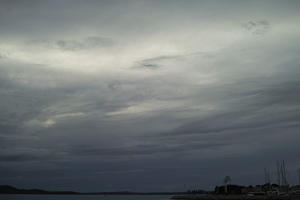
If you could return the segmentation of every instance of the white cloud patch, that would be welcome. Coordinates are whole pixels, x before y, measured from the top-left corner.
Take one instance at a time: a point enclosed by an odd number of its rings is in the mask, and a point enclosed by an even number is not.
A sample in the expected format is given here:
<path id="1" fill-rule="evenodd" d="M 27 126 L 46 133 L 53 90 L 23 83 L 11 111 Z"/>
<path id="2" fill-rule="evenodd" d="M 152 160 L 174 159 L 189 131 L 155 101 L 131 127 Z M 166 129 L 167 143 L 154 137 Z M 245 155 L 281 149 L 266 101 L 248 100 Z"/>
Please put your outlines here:
<path id="1" fill-rule="evenodd" d="M 58 123 L 61 120 L 65 120 L 71 118 L 84 116 L 85 114 L 81 112 L 76 112 L 78 113 L 65 113 L 54 115 L 45 120 L 33 119 L 27 122 L 26 123 L 27 127 L 28 125 L 31 126 L 44 127 L 46 128 L 51 127 Z"/>

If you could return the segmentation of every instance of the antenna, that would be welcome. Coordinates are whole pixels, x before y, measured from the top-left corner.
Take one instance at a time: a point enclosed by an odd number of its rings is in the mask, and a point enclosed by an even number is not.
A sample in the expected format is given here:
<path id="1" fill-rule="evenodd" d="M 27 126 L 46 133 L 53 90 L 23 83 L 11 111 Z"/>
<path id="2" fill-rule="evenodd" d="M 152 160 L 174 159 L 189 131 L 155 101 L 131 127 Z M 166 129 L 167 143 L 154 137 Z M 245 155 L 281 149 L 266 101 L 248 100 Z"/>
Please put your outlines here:
<path id="1" fill-rule="evenodd" d="M 231 182 L 231 177 L 229 176 L 225 176 L 224 180 L 225 188 L 225 192 L 227 195 L 228 191 L 228 184 L 232 183 Z"/>
<path id="2" fill-rule="evenodd" d="M 271 183 L 270 172 L 267 168 L 264 168 L 265 178 L 265 184 L 270 184 Z"/>
<path id="3" fill-rule="evenodd" d="M 276 162 L 277 172 L 277 182 L 280 187 L 281 184 L 281 180 L 280 169 L 280 165 L 279 161 Z"/>
<path id="4" fill-rule="evenodd" d="M 267 170 L 268 169 L 264 168 L 265 181 L 265 185 L 267 182 Z"/>
<path id="5" fill-rule="evenodd" d="M 288 185 L 287 179 L 286 175 L 287 177 L 287 172 L 285 164 L 285 162 L 283 159 L 280 167 L 281 175 L 281 181 L 282 185 Z"/>
<path id="6" fill-rule="evenodd" d="M 299 182 L 299 186 L 300 184 L 300 169 L 296 170 L 298 171 L 298 177 L 299 181 L 298 179 Z"/>

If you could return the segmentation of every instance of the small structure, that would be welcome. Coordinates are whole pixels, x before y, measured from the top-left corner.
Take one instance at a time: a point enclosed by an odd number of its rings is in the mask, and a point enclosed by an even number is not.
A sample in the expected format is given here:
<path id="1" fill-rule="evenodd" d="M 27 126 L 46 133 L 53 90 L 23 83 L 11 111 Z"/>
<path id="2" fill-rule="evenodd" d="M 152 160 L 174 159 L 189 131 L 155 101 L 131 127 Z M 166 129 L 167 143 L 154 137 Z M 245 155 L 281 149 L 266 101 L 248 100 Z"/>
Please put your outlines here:
<path id="1" fill-rule="evenodd" d="M 224 181 L 225 190 L 225 194 L 229 193 L 228 192 L 228 184 L 231 184 L 231 177 L 229 176 L 225 176 Z"/>

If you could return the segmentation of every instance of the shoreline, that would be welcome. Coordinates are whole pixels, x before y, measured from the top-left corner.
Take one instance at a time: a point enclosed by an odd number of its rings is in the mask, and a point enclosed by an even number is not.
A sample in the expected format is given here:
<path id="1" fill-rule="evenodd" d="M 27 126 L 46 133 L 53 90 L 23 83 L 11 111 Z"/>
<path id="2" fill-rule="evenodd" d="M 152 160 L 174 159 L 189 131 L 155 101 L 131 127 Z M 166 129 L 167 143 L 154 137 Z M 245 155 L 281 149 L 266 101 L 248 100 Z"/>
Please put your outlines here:
<path id="1" fill-rule="evenodd" d="M 171 197 L 172 200 L 300 200 L 300 195 L 296 195 L 278 196 L 270 196 L 266 195 L 256 196 L 250 196 L 245 194 L 227 195 L 217 195 L 209 194 L 206 194 L 202 195 L 176 195 Z"/>

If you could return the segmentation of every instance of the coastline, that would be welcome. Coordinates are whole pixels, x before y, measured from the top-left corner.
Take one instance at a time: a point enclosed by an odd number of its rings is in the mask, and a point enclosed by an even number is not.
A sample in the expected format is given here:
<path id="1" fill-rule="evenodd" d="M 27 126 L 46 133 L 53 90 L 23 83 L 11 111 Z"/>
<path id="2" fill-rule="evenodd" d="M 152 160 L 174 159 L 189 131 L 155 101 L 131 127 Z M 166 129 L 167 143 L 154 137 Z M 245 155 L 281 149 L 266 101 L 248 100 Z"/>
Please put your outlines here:
<path id="1" fill-rule="evenodd" d="M 255 196 L 251 196 L 243 194 L 229 195 L 217 195 L 209 194 L 206 194 L 202 195 L 176 195 L 171 197 L 172 200 L 300 200 L 300 195 L 296 195 L 278 196 L 271 196 L 265 195 Z"/>

